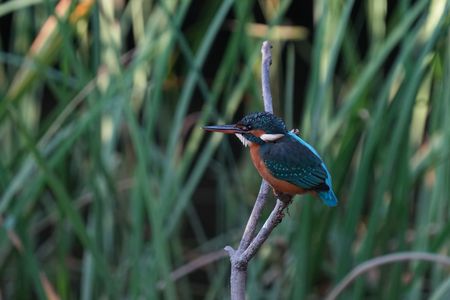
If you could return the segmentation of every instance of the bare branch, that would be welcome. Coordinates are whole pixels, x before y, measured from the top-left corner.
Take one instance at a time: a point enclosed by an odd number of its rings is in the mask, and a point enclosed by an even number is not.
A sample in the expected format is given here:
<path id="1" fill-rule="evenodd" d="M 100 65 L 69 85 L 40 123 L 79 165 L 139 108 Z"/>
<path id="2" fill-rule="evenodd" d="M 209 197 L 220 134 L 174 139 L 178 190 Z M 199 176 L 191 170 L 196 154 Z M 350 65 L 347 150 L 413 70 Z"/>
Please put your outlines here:
<path id="1" fill-rule="evenodd" d="M 203 267 L 219 260 L 226 256 L 228 254 L 223 250 L 220 250 L 208 253 L 207 253 L 198 257 L 173 271 L 170 274 L 170 278 L 172 281 L 176 281 L 181 278 Z M 166 283 L 162 280 L 157 283 L 157 289 L 162 289 L 166 287 Z"/>
<path id="2" fill-rule="evenodd" d="M 239 246 L 239 251 L 243 252 L 249 246 L 252 239 L 253 239 L 257 224 L 264 206 L 270 189 L 269 186 L 263 178 L 260 188 L 260 190 L 251 214 L 248 221 Z"/>
<path id="3" fill-rule="evenodd" d="M 371 259 L 361 264 L 356 267 L 346 276 L 341 281 L 338 285 L 334 287 L 325 300 L 332 300 L 336 299 L 343 290 L 348 286 L 359 276 L 365 273 L 374 268 L 379 267 L 383 265 L 403 261 L 427 261 L 436 263 L 444 265 L 450 267 L 450 257 L 441 255 L 427 253 L 425 252 L 402 252 L 382 256 Z"/>
<path id="4" fill-rule="evenodd" d="M 264 224 L 256 237 L 252 241 L 246 250 L 242 254 L 241 258 L 244 262 L 248 263 L 249 260 L 254 256 L 261 246 L 267 239 L 272 231 L 282 220 L 284 216 L 283 210 L 291 203 L 289 202 L 285 202 L 278 199 L 277 200 L 276 204 L 269 217 Z"/>
<path id="5" fill-rule="evenodd" d="M 261 51 L 262 55 L 261 73 L 262 87 L 262 93 L 264 104 L 265 111 L 268 112 L 273 113 L 273 105 L 271 92 L 270 85 L 270 66 L 272 62 L 271 45 L 269 41 L 264 41 L 262 45 Z"/>
<path id="6" fill-rule="evenodd" d="M 284 216 L 283 211 L 290 203 L 290 198 L 284 202 L 278 199 L 276 204 L 271 214 L 255 237 L 256 227 L 267 198 L 270 188 L 269 184 L 264 180 L 262 180 L 259 193 L 248 221 L 239 246 L 237 251 L 230 246 L 226 246 L 225 250 L 230 257 L 231 265 L 231 274 L 230 278 L 231 292 L 231 300 L 245 300 L 245 295 L 248 263 L 255 255 L 261 246 L 267 239 L 272 230 L 279 224 Z M 262 70 L 261 74 L 262 84 L 262 93 L 265 111 L 273 113 L 272 99 L 270 85 L 270 66 L 272 61 L 271 54 L 271 46 L 269 42 L 264 41 L 261 49 L 262 55 Z"/>

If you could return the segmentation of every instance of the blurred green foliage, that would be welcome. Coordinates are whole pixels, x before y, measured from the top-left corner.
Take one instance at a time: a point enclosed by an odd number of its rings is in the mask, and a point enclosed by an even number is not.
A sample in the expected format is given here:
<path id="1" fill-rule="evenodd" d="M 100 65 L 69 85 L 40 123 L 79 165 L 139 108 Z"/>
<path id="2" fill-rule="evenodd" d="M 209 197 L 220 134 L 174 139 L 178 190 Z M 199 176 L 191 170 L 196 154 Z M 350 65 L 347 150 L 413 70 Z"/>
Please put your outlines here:
<path id="1" fill-rule="evenodd" d="M 287 216 L 249 266 L 248 299 L 319 299 L 361 261 L 388 253 L 410 250 L 449 254 L 450 214 L 450 61 L 449 2 L 444 0 L 391 1 L 383 0 L 353 1 L 312 1 L 312 28 L 297 26 L 292 9 L 308 5 L 284 1 L 206 1 L 172 0 L 150 1 L 61 1 L 65 12 L 54 15 L 55 0 L 0 2 L 1 37 L 0 51 L 0 295 L 6 299 L 100 299 L 222 299 L 228 297 L 229 262 L 224 257 L 191 274 L 171 281 L 172 271 L 201 256 L 238 242 L 261 182 L 247 155 L 234 138 L 204 134 L 201 125 L 240 119 L 247 111 L 262 110 L 259 79 L 260 45 L 265 38 L 273 42 L 272 80 L 275 111 L 321 152 L 333 176 L 340 206 L 330 209 L 309 196 L 296 198 Z M 425 299 L 435 294 L 435 299 L 449 299 L 449 270 L 429 263 L 401 263 L 380 268 L 357 280 L 341 299 Z M 300 86 L 300 78 L 307 77 L 307 84 Z"/>

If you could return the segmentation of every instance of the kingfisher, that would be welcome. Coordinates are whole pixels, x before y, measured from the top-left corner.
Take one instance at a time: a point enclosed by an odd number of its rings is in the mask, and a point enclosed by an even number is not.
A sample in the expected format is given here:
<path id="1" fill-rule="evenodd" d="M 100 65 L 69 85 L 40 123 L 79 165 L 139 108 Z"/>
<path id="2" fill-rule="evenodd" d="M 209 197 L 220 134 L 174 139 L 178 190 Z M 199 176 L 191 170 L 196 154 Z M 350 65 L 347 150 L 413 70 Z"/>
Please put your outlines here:
<path id="1" fill-rule="evenodd" d="M 203 126 L 203 130 L 236 135 L 243 145 L 250 148 L 250 152 L 253 163 L 259 173 L 269 184 L 273 189 L 275 195 L 279 197 L 286 195 L 291 199 L 295 195 L 300 194 L 311 193 L 319 196 L 327 206 L 336 206 L 338 202 L 337 198 L 333 191 L 331 176 L 324 162 L 316 150 L 293 131 L 288 131 L 283 120 L 269 112 L 258 112 L 247 115 L 234 125 Z"/>

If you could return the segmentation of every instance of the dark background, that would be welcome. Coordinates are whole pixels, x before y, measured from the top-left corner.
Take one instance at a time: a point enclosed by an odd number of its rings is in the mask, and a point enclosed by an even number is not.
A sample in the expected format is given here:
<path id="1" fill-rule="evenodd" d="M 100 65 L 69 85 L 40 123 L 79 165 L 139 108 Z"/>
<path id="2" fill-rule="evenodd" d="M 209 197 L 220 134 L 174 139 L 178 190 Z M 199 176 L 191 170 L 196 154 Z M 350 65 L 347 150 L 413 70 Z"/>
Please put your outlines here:
<path id="1" fill-rule="evenodd" d="M 229 262 L 222 247 L 237 245 L 259 189 L 260 179 L 241 143 L 234 137 L 205 133 L 200 126 L 235 122 L 250 112 L 263 110 L 260 79 L 260 46 L 267 38 L 273 45 L 271 79 L 275 113 L 318 150 L 332 174 L 334 188 L 340 201 L 337 208 L 329 208 L 310 195 L 296 197 L 287 214 L 252 261 L 248 270 L 247 295 L 249 299 L 322 299 L 353 269 L 368 261 L 374 263 L 366 275 L 359 274 L 355 283 L 346 287 L 342 299 L 446 299 L 448 270 L 441 266 L 448 253 L 449 212 L 450 96 L 447 86 L 450 76 L 448 1 L 161 1 L 87 1 L 0 2 L 0 296 L 6 299 L 124 299 L 220 299 L 229 298 Z M 376 264 L 389 253 L 401 255 L 391 265 L 379 268 Z M 266 219 L 274 203 L 271 195 L 261 219 Z M 419 253 L 431 256 L 432 263 L 418 263 Z M 55 18 L 55 5 L 70 4 Z M 259 26 L 255 33 L 245 28 Z M 296 29 L 307 34 L 292 34 Z"/>

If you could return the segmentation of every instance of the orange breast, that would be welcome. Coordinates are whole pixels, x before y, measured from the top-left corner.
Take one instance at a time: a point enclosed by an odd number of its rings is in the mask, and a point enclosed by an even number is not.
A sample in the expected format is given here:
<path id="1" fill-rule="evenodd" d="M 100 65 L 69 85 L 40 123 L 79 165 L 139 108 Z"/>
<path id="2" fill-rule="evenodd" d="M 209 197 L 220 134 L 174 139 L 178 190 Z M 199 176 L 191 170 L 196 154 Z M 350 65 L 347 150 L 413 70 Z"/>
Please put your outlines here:
<path id="1" fill-rule="evenodd" d="M 278 192 L 279 192 L 291 195 L 308 193 L 308 191 L 286 181 L 275 178 L 270 172 L 265 165 L 263 161 L 260 156 L 259 145 L 254 143 L 250 144 L 250 152 L 252 160 L 256 168 L 261 176 Z"/>

